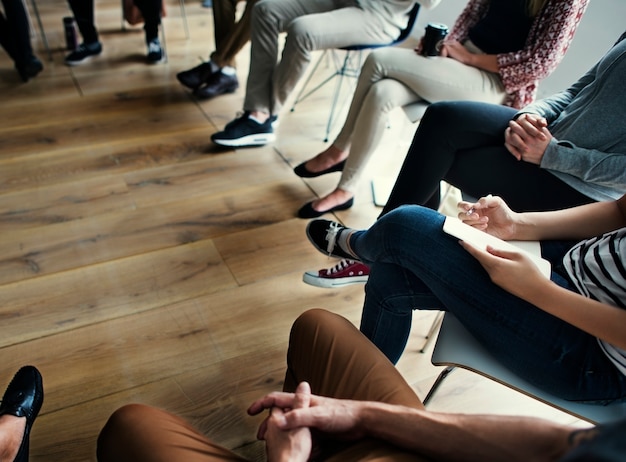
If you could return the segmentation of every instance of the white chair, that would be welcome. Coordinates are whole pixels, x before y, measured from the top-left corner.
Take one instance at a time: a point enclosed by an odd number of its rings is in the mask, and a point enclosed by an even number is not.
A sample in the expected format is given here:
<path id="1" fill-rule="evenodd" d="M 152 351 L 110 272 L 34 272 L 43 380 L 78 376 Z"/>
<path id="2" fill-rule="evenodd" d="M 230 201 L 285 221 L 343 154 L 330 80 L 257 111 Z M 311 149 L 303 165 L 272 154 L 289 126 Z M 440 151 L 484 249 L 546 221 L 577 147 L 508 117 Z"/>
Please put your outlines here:
<path id="1" fill-rule="evenodd" d="M 444 317 L 431 359 L 432 363 L 437 366 L 447 366 L 438 377 L 423 401 L 426 405 L 447 375 L 453 370 L 458 367 L 474 372 L 576 417 L 597 424 L 604 423 L 626 418 L 626 402 L 614 403 L 607 405 L 581 403 L 564 400 L 548 393 L 529 383 L 509 370 L 494 358 L 464 327 L 453 314 L 446 313 Z"/>

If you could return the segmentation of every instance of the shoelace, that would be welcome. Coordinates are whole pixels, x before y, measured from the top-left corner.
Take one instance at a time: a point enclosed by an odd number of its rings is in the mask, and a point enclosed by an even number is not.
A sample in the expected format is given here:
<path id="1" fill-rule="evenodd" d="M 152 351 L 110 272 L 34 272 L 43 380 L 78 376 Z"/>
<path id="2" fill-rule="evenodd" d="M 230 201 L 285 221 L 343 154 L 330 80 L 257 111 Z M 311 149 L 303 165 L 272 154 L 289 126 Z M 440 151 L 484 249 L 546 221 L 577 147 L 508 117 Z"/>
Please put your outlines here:
<path id="1" fill-rule="evenodd" d="M 327 230 L 327 233 L 325 238 L 328 242 L 327 249 L 328 255 L 331 256 L 334 249 L 337 237 L 343 227 L 339 224 L 335 222 L 332 222 Z"/>
<path id="2" fill-rule="evenodd" d="M 347 268 L 356 264 L 357 264 L 357 262 L 353 260 L 346 259 L 342 259 L 339 263 L 332 267 L 327 270 L 327 274 L 333 274 L 338 273 L 343 270 Z"/>

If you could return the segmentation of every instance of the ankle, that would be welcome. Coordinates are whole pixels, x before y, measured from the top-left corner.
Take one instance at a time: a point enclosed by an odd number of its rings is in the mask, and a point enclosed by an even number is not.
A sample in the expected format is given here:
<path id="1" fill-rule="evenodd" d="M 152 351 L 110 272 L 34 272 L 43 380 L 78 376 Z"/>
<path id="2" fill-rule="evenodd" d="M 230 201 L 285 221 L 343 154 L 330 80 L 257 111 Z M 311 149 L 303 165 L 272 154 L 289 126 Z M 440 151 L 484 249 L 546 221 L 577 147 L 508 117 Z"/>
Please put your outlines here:
<path id="1" fill-rule="evenodd" d="M 269 113 L 261 111 L 250 111 L 250 117 L 262 124 L 266 122 L 269 118 L 270 117 Z"/>

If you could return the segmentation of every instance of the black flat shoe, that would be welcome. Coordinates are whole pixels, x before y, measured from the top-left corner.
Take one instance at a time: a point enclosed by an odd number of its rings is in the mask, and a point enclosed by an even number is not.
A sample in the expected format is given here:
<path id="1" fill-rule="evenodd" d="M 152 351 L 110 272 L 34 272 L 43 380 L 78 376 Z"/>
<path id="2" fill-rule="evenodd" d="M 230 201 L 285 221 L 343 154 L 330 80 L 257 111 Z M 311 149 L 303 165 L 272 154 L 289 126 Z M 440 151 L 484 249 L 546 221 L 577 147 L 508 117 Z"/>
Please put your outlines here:
<path id="1" fill-rule="evenodd" d="M 298 210 L 297 216 L 300 218 L 310 219 L 311 218 L 316 218 L 326 213 L 330 213 L 335 211 L 339 211 L 346 210 L 352 207 L 354 202 L 354 197 L 342 204 L 340 204 L 328 210 L 320 211 L 315 210 L 312 206 L 312 201 L 307 203 Z"/>
<path id="2" fill-rule="evenodd" d="M 332 172 L 343 171 L 346 160 L 340 162 L 325 170 L 317 172 L 313 172 L 309 171 L 306 167 L 306 162 L 303 162 L 293 169 L 294 173 L 298 176 L 304 178 L 312 178 L 324 175 Z"/>
<path id="3" fill-rule="evenodd" d="M 43 401 L 43 382 L 40 372 L 33 366 L 24 366 L 17 372 L 8 386 L 3 396 L 0 406 L 0 415 L 12 415 L 18 417 L 26 417 L 26 424 L 22 441 L 14 462 L 28 462 L 29 454 L 29 442 L 30 432 L 35 419 L 40 411 Z"/>

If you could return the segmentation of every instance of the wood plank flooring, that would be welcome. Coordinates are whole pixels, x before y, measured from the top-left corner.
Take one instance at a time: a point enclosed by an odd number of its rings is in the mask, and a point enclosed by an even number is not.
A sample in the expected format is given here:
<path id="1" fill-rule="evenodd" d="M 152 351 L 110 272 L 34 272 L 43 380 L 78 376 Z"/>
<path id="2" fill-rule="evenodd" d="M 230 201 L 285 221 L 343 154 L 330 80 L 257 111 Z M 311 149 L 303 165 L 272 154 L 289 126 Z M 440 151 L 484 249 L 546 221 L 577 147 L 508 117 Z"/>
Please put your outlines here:
<path id="1" fill-rule="evenodd" d="M 327 88 L 299 105 L 295 112 L 283 111 L 276 144 L 256 149 L 219 150 L 210 143 L 209 136 L 231 119 L 242 106 L 243 90 L 209 101 L 197 101 L 175 80 L 175 74 L 194 65 L 213 49 L 211 9 L 202 9 L 199 1 L 186 3 L 191 39 L 186 41 L 177 2 L 170 2 L 165 25 L 169 61 L 152 66 L 145 65 L 142 29 L 121 30 L 119 1 L 97 0 L 96 16 L 104 48 L 104 54 L 77 68 L 64 66 L 62 18 L 70 13 L 64 0 L 37 0 L 54 58 L 39 77 L 26 84 L 20 83 L 6 54 L 0 54 L 0 382 L 2 388 L 22 364 L 37 364 L 44 376 L 46 398 L 31 438 L 31 460 L 49 462 L 94 461 L 97 434 L 111 412 L 127 402 L 142 402 L 168 409 L 189 419 L 205 433 L 254 460 L 263 460 L 263 447 L 254 437 L 259 420 L 247 417 L 244 411 L 253 398 L 281 387 L 289 326 L 298 314 L 311 307 L 323 307 L 342 314 L 358 324 L 363 297 L 363 285 L 325 291 L 300 282 L 303 271 L 335 264 L 312 248 L 304 236 L 305 221 L 295 218 L 295 211 L 308 200 L 333 188 L 337 176 L 302 181 L 291 172 L 292 167 L 325 147 L 322 140 L 331 93 Z M 572 419 L 472 374 L 457 371 L 433 401 L 432 408 L 470 412 L 525 413 L 568 421 Z M 418 350 L 434 314 L 417 312 L 410 344 L 398 367 L 422 397 L 438 372 Z M 394 176 L 415 129 L 398 110 L 368 173 Z M 350 226 L 367 227 L 380 212 L 372 203 L 369 181 L 363 182 L 353 209 L 336 215 Z M 245 87 L 248 48 L 239 57 L 239 79 Z M 46 59 L 40 36 L 33 38 L 39 57 Z"/>

